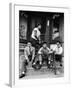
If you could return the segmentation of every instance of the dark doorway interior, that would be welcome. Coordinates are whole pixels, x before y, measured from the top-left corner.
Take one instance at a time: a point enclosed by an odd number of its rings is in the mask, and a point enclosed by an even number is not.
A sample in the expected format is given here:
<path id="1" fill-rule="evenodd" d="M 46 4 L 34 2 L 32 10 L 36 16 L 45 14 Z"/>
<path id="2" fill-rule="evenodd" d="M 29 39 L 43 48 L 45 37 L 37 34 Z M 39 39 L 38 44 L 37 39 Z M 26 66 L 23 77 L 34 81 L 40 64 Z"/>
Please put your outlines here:
<path id="1" fill-rule="evenodd" d="M 28 15 L 28 27 L 27 32 L 28 30 L 27 34 L 28 38 L 27 36 L 27 40 L 29 40 L 33 29 L 38 25 L 36 24 L 41 24 L 42 27 L 40 31 L 42 36 L 41 36 L 44 41 L 44 37 L 46 29 L 46 17 L 44 16 L 45 15 L 39 12 L 37 14 L 36 12 L 30 13 L 32 12 L 28 13 L 29 17 Z"/>
<path id="2" fill-rule="evenodd" d="M 28 11 L 21 11 L 20 10 L 19 15 L 20 13 L 19 20 L 21 24 L 21 21 L 25 19 L 27 21 L 25 22 L 27 26 L 26 30 L 27 29 L 26 33 L 25 31 L 26 35 L 26 38 L 22 39 L 24 40 L 20 39 L 20 42 L 24 42 L 30 40 L 30 38 L 32 31 L 37 25 L 37 24 L 41 24 L 42 27 L 40 31 L 41 33 L 41 38 L 44 42 L 45 38 L 45 34 L 48 29 L 49 31 L 49 28 L 47 28 L 47 19 L 50 19 L 52 15 L 51 14 L 51 13 L 46 12 L 42 12 Z M 23 24 L 24 24 L 24 23 L 23 22 Z M 20 25 L 20 24 L 19 23 L 19 25 Z M 48 33 L 49 33 L 49 32 L 48 31 Z"/>
<path id="3" fill-rule="evenodd" d="M 48 12 L 44 12 L 30 11 L 19 11 L 19 30 L 22 34 L 23 36 L 24 37 L 20 38 L 19 42 L 20 40 L 20 43 L 24 43 L 30 40 L 31 35 L 32 31 L 37 25 L 37 24 L 41 24 L 42 27 L 40 31 L 41 33 L 41 39 L 44 41 L 45 40 L 49 46 L 49 42 L 50 44 L 52 40 L 52 36 L 53 30 L 54 28 L 58 28 L 58 31 L 61 32 L 60 27 L 63 27 L 61 26 L 62 20 L 61 18 L 65 15 L 62 13 L 58 13 Z"/>

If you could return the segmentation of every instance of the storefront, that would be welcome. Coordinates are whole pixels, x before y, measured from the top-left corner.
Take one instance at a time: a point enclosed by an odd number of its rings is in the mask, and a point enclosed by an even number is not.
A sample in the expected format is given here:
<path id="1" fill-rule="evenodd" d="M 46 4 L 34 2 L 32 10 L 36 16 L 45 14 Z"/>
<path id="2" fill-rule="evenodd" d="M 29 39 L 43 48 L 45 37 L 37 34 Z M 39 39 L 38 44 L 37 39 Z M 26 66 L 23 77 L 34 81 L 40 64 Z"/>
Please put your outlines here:
<path id="1" fill-rule="evenodd" d="M 29 41 L 29 40 L 31 36 L 32 30 L 38 25 L 36 24 L 41 24 L 42 27 L 40 31 L 41 33 L 41 40 L 46 41 L 49 47 L 50 43 L 54 43 L 58 40 L 63 43 L 64 43 L 64 14 L 63 13 L 59 13 L 47 12 L 41 12 L 27 11 L 20 11 L 19 14 L 19 29 L 20 41 L 19 39 L 20 43 L 24 44 L 25 42 Z"/>

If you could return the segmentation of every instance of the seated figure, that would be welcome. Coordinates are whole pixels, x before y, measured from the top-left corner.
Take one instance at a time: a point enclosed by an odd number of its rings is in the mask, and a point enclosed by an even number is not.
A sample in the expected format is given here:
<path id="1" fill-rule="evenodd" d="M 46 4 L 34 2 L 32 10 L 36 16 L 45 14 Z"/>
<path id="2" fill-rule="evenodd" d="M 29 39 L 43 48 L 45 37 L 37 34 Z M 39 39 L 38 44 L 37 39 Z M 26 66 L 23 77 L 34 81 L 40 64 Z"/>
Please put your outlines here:
<path id="1" fill-rule="evenodd" d="M 29 62 L 33 62 L 35 55 L 35 49 L 31 44 L 31 42 L 28 42 L 27 45 L 24 50 L 24 59 L 20 61 L 21 67 L 21 73 L 20 78 L 24 77 L 25 76 L 27 71 L 27 67 L 25 66 L 27 66 Z"/>
<path id="2" fill-rule="evenodd" d="M 58 63 L 59 61 L 61 66 L 62 58 L 63 49 L 59 41 L 57 41 L 56 45 L 57 45 L 55 49 L 55 59 Z"/>
<path id="3" fill-rule="evenodd" d="M 45 41 L 40 49 L 39 48 L 38 55 L 37 54 L 38 58 L 39 65 L 42 65 L 42 62 L 45 60 L 48 67 L 49 60 L 48 59 L 50 49 L 48 48 L 46 43 Z M 36 62 L 35 60 L 35 62 L 34 65 Z"/>

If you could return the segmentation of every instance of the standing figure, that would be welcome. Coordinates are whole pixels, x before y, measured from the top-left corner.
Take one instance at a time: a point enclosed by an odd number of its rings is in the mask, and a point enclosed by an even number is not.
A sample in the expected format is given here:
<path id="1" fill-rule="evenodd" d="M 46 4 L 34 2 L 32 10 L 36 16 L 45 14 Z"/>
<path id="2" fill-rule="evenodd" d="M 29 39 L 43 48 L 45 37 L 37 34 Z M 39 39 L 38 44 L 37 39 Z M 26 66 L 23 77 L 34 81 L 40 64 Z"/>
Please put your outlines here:
<path id="1" fill-rule="evenodd" d="M 38 26 L 34 28 L 32 32 L 31 37 L 32 38 L 36 40 L 39 40 L 39 44 L 41 40 L 40 36 L 41 34 L 40 30 L 41 28 L 41 24 L 38 24 Z M 35 36 L 35 32 L 36 30 L 36 34 Z"/>
<path id="2" fill-rule="evenodd" d="M 34 30 L 34 34 L 32 38 L 31 36 L 31 42 L 33 47 L 35 47 L 36 52 L 37 52 L 40 46 L 39 41 L 39 39 L 37 37 L 37 30 Z"/>

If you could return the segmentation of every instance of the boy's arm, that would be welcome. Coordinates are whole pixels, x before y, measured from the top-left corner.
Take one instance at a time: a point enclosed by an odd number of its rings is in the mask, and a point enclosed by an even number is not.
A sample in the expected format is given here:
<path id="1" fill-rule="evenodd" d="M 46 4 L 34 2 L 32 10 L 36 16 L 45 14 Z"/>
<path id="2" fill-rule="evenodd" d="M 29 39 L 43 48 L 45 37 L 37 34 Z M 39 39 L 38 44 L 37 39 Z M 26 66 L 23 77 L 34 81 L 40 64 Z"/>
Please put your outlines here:
<path id="1" fill-rule="evenodd" d="M 51 51 L 47 46 L 47 50 L 50 52 Z"/>
<path id="2" fill-rule="evenodd" d="M 38 52 L 38 54 L 42 54 L 42 48 L 40 48 Z"/>

